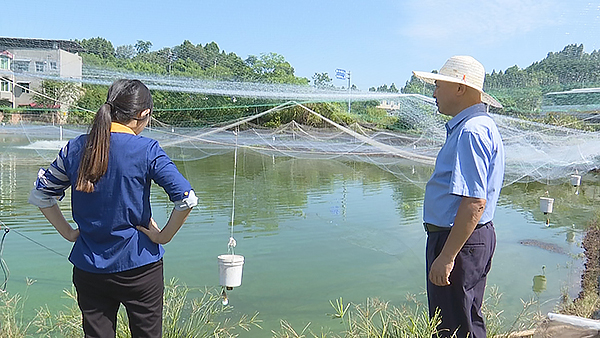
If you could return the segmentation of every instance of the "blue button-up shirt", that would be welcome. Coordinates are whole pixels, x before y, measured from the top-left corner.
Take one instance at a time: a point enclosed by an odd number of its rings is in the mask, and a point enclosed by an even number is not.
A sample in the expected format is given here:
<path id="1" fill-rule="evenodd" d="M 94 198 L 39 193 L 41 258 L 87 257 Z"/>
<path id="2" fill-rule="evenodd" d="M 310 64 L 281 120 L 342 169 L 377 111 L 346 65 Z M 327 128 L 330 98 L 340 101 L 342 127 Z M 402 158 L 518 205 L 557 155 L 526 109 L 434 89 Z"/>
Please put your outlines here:
<path id="1" fill-rule="evenodd" d="M 186 209 L 196 205 L 197 200 L 190 184 L 181 174 L 175 165 L 155 140 L 136 135 L 129 128 L 113 124 L 111 131 L 108 167 L 106 172 L 94 185 L 94 192 L 87 193 L 71 189 L 71 200 L 73 220 L 77 223 L 80 233 L 72 249 L 69 259 L 76 267 L 82 270 L 95 273 L 111 273 L 129 270 L 160 260 L 164 253 L 163 247 L 153 242 L 145 235 L 136 229 L 137 225 L 147 225 L 151 217 L 150 195 L 151 181 L 155 182 L 165 190 L 177 209 Z M 62 198 L 67 187 L 76 185 L 80 160 L 86 144 L 87 135 L 83 135 L 69 141 L 61 151 L 56 159 L 47 170 L 42 169 L 30 195 L 29 202 L 42 208 L 49 207 L 56 204 L 56 199 Z"/>
<path id="2" fill-rule="evenodd" d="M 497 202 L 503 182 L 504 170 L 504 150 L 502 140 L 497 128 L 492 118 L 487 114 L 485 105 L 481 103 L 472 106 L 462 111 L 446 123 L 447 138 L 437 157 L 434 171 L 426 186 L 423 213 L 424 222 L 433 224 L 442 227 L 452 227 L 454 222 L 462 197 L 472 197 L 486 200 L 486 207 L 478 223 L 485 223 L 493 219 Z"/>

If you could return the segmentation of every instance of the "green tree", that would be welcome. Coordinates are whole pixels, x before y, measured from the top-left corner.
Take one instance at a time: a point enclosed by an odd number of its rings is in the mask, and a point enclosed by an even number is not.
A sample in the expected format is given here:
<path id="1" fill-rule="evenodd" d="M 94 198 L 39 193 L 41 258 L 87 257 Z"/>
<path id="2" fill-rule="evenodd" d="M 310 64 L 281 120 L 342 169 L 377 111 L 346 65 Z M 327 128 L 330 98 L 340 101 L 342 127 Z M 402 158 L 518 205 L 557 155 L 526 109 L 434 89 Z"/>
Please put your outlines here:
<path id="1" fill-rule="evenodd" d="M 43 80 L 41 86 L 41 94 L 34 94 L 33 99 L 36 104 L 47 107 L 59 107 L 68 109 L 71 105 L 79 99 L 83 93 L 82 86 L 76 83 L 51 80 Z"/>
<path id="2" fill-rule="evenodd" d="M 100 106 L 107 100 L 108 86 L 104 85 L 86 84 L 82 85 L 83 94 L 77 102 L 76 106 L 95 112 L 100 108 Z"/>
<path id="3" fill-rule="evenodd" d="M 423 81 L 417 78 L 416 76 L 412 75 L 410 79 L 406 84 L 401 90 L 402 93 L 411 94 L 419 94 L 427 96 L 432 96 L 433 94 L 434 86 Z"/>
<path id="4" fill-rule="evenodd" d="M 184 60 L 189 59 L 195 62 L 201 66 L 201 67 L 205 68 L 207 64 L 207 57 L 205 52 L 201 45 L 196 46 L 192 44 L 189 40 L 185 40 L 182 44 L 173 48 L 173 51 L 175 60 Z"/>
<path id="5" fill-rule="evenodd" d="M 105 39 L 100 37 L 95 37 L 97 38 L 84 39 L 80 41 L 75 40 L 84 48 L 86 53 L 94 54 L 104 59 L 113 59 L 115 56 L 115 50 L 111 42 Z"/>
<path id="6" fill-rule="evenodd" d="M 334 88 L 334 85 L 332 84 L 332 80 L 329 76 L 328 73 L 315 73 L 312 77 L 313 82 L 313 86 L 317 88 Z"/>
<path id="7" fill-rule="evenodd" d="M 137 54 L 135 47 L 132 45 L 121 45 L 116 48 L 115 55 L 117 59 L 130 59 L 134 58 Z"/>
<path id="8" fill-rule="evenodd" d="M 253 79 L 256 80 L 269 83 L 279 83 L 302 84 L 308 84 L 308 79 L 296 77 L 294 74 L 294 68 L 287 62 L 283 56 L 273 52 L 268 53 L 263 53 L 258 57 L 252 55 L 247 58 L 246 62 L 253 72 Z"/>
<path id="9" fill-rule="evenodd" d="M 152 47 L 152 43 L 149 41 L 137 40 L 137 42 L 134 47 L 138 55 L 139 54 L 145 54 L 150 52 L 150 48 Z"/>

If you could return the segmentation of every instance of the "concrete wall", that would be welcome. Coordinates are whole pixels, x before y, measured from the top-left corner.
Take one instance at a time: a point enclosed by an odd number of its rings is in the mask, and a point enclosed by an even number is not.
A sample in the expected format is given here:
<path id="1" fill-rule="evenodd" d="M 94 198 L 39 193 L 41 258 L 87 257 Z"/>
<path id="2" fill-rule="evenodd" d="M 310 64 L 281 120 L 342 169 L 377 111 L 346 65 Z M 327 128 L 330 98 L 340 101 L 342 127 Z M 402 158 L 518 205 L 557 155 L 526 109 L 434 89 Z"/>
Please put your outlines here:
<path id="1" fill-rule="evenodd" d="M 59 64 L 59 76 L 64 78 L 82 79 L 82 59 L 79 55 L 67 52 L 63 50 L 58 50 L 60 63 Z"/>
<path id="2" fill-rule="evenodd" d="M 41 87 L 41 82 L 44 80 L 34 75 L 47 76 L 53 76 L 76 79 L 81 79 L 82 75 L 82 58 L 78 55 L 59 49 L 42 49 L 20 48 L 7 49 L 14 55 L 13 61 L 14 77 L 16 83 L 28 83 L 31 90 L 38 91 Z M 34 94 L 30 91 L 29 92 L 17 86 L 14 86 L 14 95 L 16 106 L 24 105 L 28 105 L 32 103 Z M 21 71 L 14 67 L 18 63 L 22 65 L 28 64 L 27 70 Z"/>

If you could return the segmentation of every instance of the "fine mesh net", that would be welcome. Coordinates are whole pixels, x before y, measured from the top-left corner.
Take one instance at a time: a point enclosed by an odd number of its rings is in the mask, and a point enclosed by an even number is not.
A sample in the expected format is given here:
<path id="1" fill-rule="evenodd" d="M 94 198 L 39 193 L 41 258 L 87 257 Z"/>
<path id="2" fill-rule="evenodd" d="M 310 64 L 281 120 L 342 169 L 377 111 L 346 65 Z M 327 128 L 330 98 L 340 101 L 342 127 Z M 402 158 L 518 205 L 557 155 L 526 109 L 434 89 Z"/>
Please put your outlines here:
<path id="1" fill-rule="evenodd" d="M 20 71 L 19 75 L 68 88 L 80 94 L 91 88 L 105 88 L 117 78 L 136 78 L 142 80 L 153 92 L 155 107 L 151 124 L 145 132 L 147 136 L 157 139 L 174 160 L 190 161 L 230 151 L 235 145 L 269 155 L 302 158 L 345 159 L 369 162 L 410 181 L 424 183 L 428 177 L 414 177 L 415 166 L 432 166 L 446 136 L 445 123 L 449 118 L 438 113 L 433 99 L 428 95 L 319 88 L 315 86 L 201 79 L 178 76 L 150 75 L 83 64 L 82 77 L 65 80 L 57 74 Z M 539 181 L 545 183 L 568 180 L 569 174 L 595 172 L 600 165 L 600 149 L 597 145 L 600 134 L 596 129 L 596 118 L 600 104 L 600 88 L 580 88 L 562 91 L 549 91 L 541 96 L 537 107 L 526 114 L 520 111 L 495 110 L 491 112 L 503 138 L 506 150 L 506 185 L 518 182 Z M 57 108 L 0 108 L 3 133 L 26 134 L 30 144 L 23 147 L 35 149 L 39 155 L 49 160 L 55 155 L 46 150 L 56 150 L 68 139 L 85 132 L 97 107 L 90 103 L 86 107 L 56 91 L 37 92 L 28 87 L 39 98 L 52 101 Z M 518 99 L 521 91 L 528 89 L 515 82 L 515 89 L 492 91 L 502 100 Z M 365 116 L 353 115 L 352 111 L 373 110 L 377 105 L 384 114 Z M 427 85 L 423 84 L 423 94 L 427 94 Z M 353 108 L 346 114 L 346 106 Z"/>

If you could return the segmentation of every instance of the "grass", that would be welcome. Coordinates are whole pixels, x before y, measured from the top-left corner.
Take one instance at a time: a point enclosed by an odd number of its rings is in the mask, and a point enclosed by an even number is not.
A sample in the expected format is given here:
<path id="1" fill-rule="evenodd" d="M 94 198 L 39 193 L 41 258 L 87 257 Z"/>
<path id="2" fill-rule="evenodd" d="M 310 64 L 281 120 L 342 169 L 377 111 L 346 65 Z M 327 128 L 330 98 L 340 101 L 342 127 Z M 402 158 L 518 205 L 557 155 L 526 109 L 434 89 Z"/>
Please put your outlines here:
<path id="1" fill-rule="evenodd" d="M 436 332 L 436 328 L 440 321 L 439 314 L 430 319 L 427 311 L 422 305 L 418 304 L 414 307 L 394 307 L 387 302 L 376 299 L 368 299 L 362 304 L 343 303 L 342 297 L 334 302 L 329 301 L 334 311 L 330 316 L 334 319 L 339 319 L 344 328 L 341 332 L 336 333 L 322 329 L 316 334 L 310 328 L 310 322 L 301 331 L 295 330 L 287 321 L 281 321 L 280 331 L 272 331 L 273 338 L 326 338 L 350 337 L 379 338 L 387 337 L 410 338 L 430 338 Z"/>
<path id="2" fill-rule="evenodd" d="M 8 294 L 8 292 L 0 290 L 0 337 L 10 338 L 17 337 L 25 337 L 27 332 L 34 322 L 25 320 L 23 315 L 26 301 L 26 296 L 21 296 L 18 294 L 12 296 Z M 26 283 L 28 289 L 36 280 L 27 279 Z"/>
<path id="3" fill-rule="evenodd" d="M 295 328 L 287 321 L 280 321 L 280 329 L 271 331 L 273 338 L 429 338 L 438 333 L 437 326 L 442 321 L 438 313 L 431 319 L 425 305 L 419 301 L 417 295 L 408 295 L 404 306 L 396 307 L 387 302 L 376 299 L 367 299 L 363 304 L 344 303 L 342 297 L 330 302 L 334 313 L 328 315 L 333 319 L 338 319 L 344 328 L 339 332 L 335 332 L 322 328 L 316 332 L 310 327 L 311 323 L 306 324 L 300 329 Z M 497 287 L 491 287 L 482 310 L 486 318 L 488 338 L 507 338 L 516 333 L 536 326 L 540 321 L 542 317 L 537 308 L 536 300 L 522 301 L 522 311 L 509 323 L 503 316 L 503 311 L 499 309 L 501 297 Z"/>
<path id="4" fill-rule="evenodd" d="M 163 322 L 163 338 L 201 338 L 218 337 L 231 338 L 240 336 L 240 332 L 245 332 L 254 327 L 259 328 L 261 321 L 256 313 L 252 316 L 243 315 L 237 319 L 232 319 L 232 308 L 222 304 L 220 293 L 213 289 L 196 290 L 178 283 L 174 278 L 165 284 Z M 46 306 L 38 309 L 33 319 L 25 320 L 23 315 L 27 298 L 17 295 L 11 296 L 6 292 L 0 293 L 0 338 L 22 338 L 34 335 L 41 337 L 83 337 L 83 332 L 81 326 L 81 314 L 77 305 L 75 289 L 63 291 L 65 296 L 73 301 L 72 305 L 66 306 L 64 310 L 53 313 Z M 122 307 L 118 313 L 117 332 L 117 338 L 131 338 L 125 312 Z M 200 292 L 200 297 L 190 298 L 191 292 Z M 27 279 L 28 286 L 36 282 Z"/>
<path id="5" fill-rule="evenodd" d="M 397 307 L 375 298 L 370 298 L 360 304 L 344 302 L 342 297 L 330 302 L 332 311 L 329 316 L 341 324 L 342 329 L 337 333 L 323 327 L 314 332 L 310 322 L 299 328 L 294 328 L 289 322 L 281 320 L 279 329 L 270 332 L 272 338 L 429 338 L 437 332 L 437 327 L 441 320 L 439 313 L 430 319 L 426 306 L 420 301 L 418 295 L 408 295 L 404 306 Z M 165 286 L 163 322 L 163 338 L 174 338 L 243 337 L 243 333 L 253 329 L 261 329 L 258 312 L 252 316 L 242 315 L 236 319 L 232 319 L 232 307 L 223 305 L 220 293 L 213 289 L 192 289 L 172 279 Z M 71 305 L 67 306 L 62 310 L 53 313 L 46 307 L 38 308 L 33 319 L 25 320 L 23 315 L 27 298 L 17 295 L 11 296 L 6 292 L 0 293 L 0 336 L 4 338 L 16 338 L 36 336 L 43 337 L 82 337 L 81 314 L 77 306 L 75 289 L 64 290 L 64 296 L 72 301 Z M 484 304 L 483 312 L 486 318 L 489 338 L 504 338 L 515 332 L 531 328 L 541 321 L 541 315 L 536 310 L 536 301 L 524 301 L 522 310 L 515 319 L 508 323 L 499 307 L 501 296 L 496 287 L 491 287 Z M 117 338 L 130 338 L 126 313 L 122 308 L 118 315 Z M 27 286 L 32 285 L 35 281 L 27 279 Z M 200 297 L 192 298 L 192 293 L 198 293 Z"/>
<path id="6" fill-rule="evenodd" d="M 441 320 L 439 314 L 430 319 L 426 306 L 420 301 L 418 295 L 408 295 L 404 306 L 397 307 L 379 299 L 371 298 L 360 304 L 344 302 L 341 297 L 330 302 L 332 312 L 328 315 L 342 326 L 338 333 L 324 327 L 314 331 L 310 322 L 298 328 L 294 328 L 289 322 L 281 320 L 279 329 L 269 332 L 272 338 L 429 338 L 437 332 L 437 327 Z M 220 293 L 213 289 L 192 289 L 173 280 L 165 284 L 163 330 L 163 338 L 174 338 L 243 337 L 244 333 L 252 329 L 261 329 L 258 312 L 252 316 L 242 315 L 233 320 L 232 307 L 223 305 Z M 51 312 L 47 307 L 38 308 L 33 319 L 27 321 L 23 315 L 27 298 L 17 295 L 11 296 L 5 292 L 0 294 L 0 336 L 4 338 L 16 338 L 36 336 L 43 337 L 83 337 L 81 326 L 81 314 L 77 306 L 75 289 L 64 290 L 64 296 L 73 302 L 60 311 Z M 510 323 L 510 330 L 505 332 L 506 322 L 498 308 L 501 296 L 496 287 L 492 287 L 483 309 L 488 329 L 488 337 L 508 337 L 510 333 L 531 327 L 541 318 L 535 311 L 535 301 L 523 302 L 523 309 L 516 319 Z M 122 308 L 118 315 L 117 338 L 130 338 L 126 314 Z M 35 281 L 27 279 L 27 286 L 32 285 Z M 192 295 L 197 293 L 201 296 L 193 298 Z"/>

